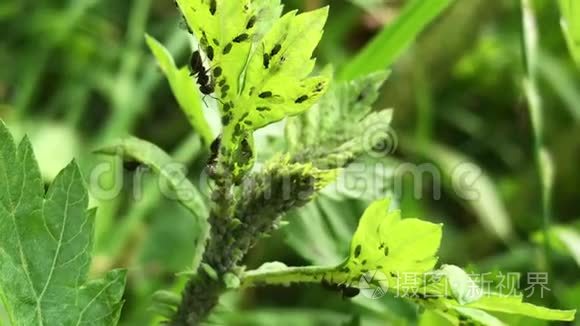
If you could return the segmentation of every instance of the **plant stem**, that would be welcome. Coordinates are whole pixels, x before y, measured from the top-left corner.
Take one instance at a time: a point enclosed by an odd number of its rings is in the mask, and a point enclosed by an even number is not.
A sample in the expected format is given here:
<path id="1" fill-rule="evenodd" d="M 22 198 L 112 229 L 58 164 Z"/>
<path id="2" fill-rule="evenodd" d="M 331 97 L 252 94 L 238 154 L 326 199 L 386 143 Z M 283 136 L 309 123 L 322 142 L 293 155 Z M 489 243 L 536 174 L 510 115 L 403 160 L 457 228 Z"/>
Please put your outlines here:
<path id="1" fill-rule="evenodd" d="M 264 285 L 286 285 L 290 283 L 319 283 L 325 274 L 329 274 L 337 270 L 336 266 L 308 266 L 304 267 L 288 267 L 281 270 L 255 270 L 244 273 L 241 279 L 241 287 L 252 287 Z M 333 281 L 339 283 L 347 281 L 338 279 Z"/>
<path id="2" fill-rule="evenodd" d="M 551 246 L 549 236 L 549 230 L 551 222 L 551 199 L 554 175 L 553 166 L 550 156 L 544 144 L 544 132 L 542 118 L 542 100 L 540 95 L 538 86 L 539 54 L 539 38 L 537 24 L 534 10 L 532 0 L 521 0 L 523 34 L 522 43 L 527 75 L 524 79 L 523 83 L 526 97 L 528 104 L 534 135 L 534 149 L 535 159 L 542 188 L 542 227 L 544 239 L 544 252 L 547 270 L 550 270 L 551 254 Z"/>
<path id="3" fill-rule="evenodd" d="M 163 197 L 162 193 L 158 190 L 159 184 L 156 179 L 154 180 L 148 180 L 144 186 L 143 197 L 132 206 L 127 216 L 121 219 L 121 223 L 108 231 L 111 236 L 107 237 L 112 240 L 107 244 L 107 256 L 112 257 L 114 260 L 120 257 L 122 251 L 126 246 L 131 237 L 138 228 L 137 227 L 152 209 L 158 206 Z M 198 134 L 192 134 L 178 147 L 172 155 L 177 162 L 190 163 L 197 155 L 201 148 L 201 142 Z"/>

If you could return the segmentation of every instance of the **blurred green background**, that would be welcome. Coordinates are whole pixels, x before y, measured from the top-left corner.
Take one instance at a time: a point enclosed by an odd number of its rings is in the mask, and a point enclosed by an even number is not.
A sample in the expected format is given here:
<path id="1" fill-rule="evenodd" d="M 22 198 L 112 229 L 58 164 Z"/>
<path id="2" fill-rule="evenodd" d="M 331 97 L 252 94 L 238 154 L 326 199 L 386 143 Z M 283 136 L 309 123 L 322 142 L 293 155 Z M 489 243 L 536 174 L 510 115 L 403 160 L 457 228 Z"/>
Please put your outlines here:
<path id="1" fill-rule="evenodd" d="M 552 160 L 555 177 L 550 211 L 551 260 L 546 261 L 542 246 L 542 188 L 535 160 L 533 130 L 522 83 L 526 71 L 523 53 L 520 2 L 512 0 L 465 0 L 456 2 L 421 34 L 417 42 L 396 61 L 376 108 L 395 107 L 393 127 L 397 136 L 397 150 L 387 162 L 435 163 L 445 179 L 458 162 L 471 162 L 484 172 L 477 189 L 480 200 L 464 201 L 445 182 L 440 199 L 434 199 L 431 183 L 415 190 L 413 180 L 403 177 L 403 188 L 396 191 L 403 214 L 445 223 L 441 261 L 467 267 L 473 271 L 501 271 L 509 272 L 550 271 L 549 292 L 541 299 L 538 295 L 528 300 L 551 307 L 580 308 L 580 71 L 574 64 L 561 31 L 559 6 L 552 0 L 536 1 L 540 39 L 538 87 L 543 103 L 544 142 Z M 192 179 L 197 179 L 209 154 L 179 108 L 145 43 L 145 31 L 167 45 L 180 66 L 186 64 L 192 47 L 179 13 L 171 0 L 47 0 L 41 1 L 7 0 L 0 2 L 0 116 L 17 135 L 30 135 L 47 183 L 73 158 L 78 158 L 87 178 L 104 159 L 90 153 L 93 147 L 129 133 L 155 143 L 188 164 Z M 121 325 L 146 325 L 156 321 L 151 296 L 158 289 L 179 289 L 184 279 L 174 275 L 186 269 L 192 255 L 193 222 L 176 203 L 161 196 L 152 180 L 145 180 L 141 198 L 135 200 L 133 172 L 126 168 L 123 188 L 117 197 L 93 203 L 99 207 L 94 273 L 113 267 L 128 267 L 129 276 Z M 353 315 L 360 315 L 364 324 L 430 324 L 413 306 L 387 297 L 375 302 L 358 298 L 351 302 L 314 285 L 287 288 L 264 288 L 229 294 L 216 313 L 215 323 L 238 325 L 336 325 L 349 322 Z M 370 199 L 327 193 L 302 210 L 289 215 L 290 224 L 252 250 L 245 263 L 252 269 L 269 260 L 282 261 L 289 265 L 338 262 L 347 255 L 349 240 L 358 218 Z M 394 21 L 407 1 L 337 0 L 330 2 L 330 17 L 317 55 L 320 68 L 331 63 L 338 71 L 375 35 Z M 265 145 L 260 147 L 264 157 L 278 145 L 281 126 L 260 135 Z M 329 4 L 318 0 L 287 0 L 284 8 L 307 10 Z M 543 323 L 519 318 L 513 324 L 531 325 Z M 419 190 L 423 198 L 413 195 Z"/>

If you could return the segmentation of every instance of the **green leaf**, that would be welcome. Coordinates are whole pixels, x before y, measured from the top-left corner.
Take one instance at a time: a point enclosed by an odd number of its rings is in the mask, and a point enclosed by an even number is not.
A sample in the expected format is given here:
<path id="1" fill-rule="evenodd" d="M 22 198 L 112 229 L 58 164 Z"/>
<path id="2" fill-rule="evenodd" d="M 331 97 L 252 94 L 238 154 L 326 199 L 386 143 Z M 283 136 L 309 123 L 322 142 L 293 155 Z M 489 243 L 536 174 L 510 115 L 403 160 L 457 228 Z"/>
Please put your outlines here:
<path id="1" fill-rule="evenodd" d="M 145 35 L 146 42 L 156 59 L 159 66 L 169 82 L 172 91 L 178 103 L 192 126 L 202 137 L 206 145 L 210 145 L 214 138 L 210 127 L 202 111 L 201 99 L 196 87 L 195 83 L 190 76 L 189 71 L 187 67 L 180 68 L 176 67 L 175 63 L 171 55 L 165 47 L 155 39 L 149 35 Z"/>
<path id="2" fill-rule="evenodd" d="M 281 12 L 279 1 L 253 0 L 232 1 L 222 0 L 209 1 L 177 0 L 179 6 L 205 55 L 206 66 L 210 67 L 211 84 L 215 86 L 215 95 L 219 102 L 223 128 L 220 154 L 236 179 L 251 169 L 254 159 L 252 132 L 267 125 L 287 117 L 299 114 L 311 107 L 326 92 L 328 77 L 309 77 L 314 67 L 314 60 L 312 54 L 322 35 L 322 30 L 328 14 L 328 7 L 298 15 L 295 10 L 278 19 Z"/>
<path id="3" fill-rule="evenodd" d="M 390 273 L 424 273 L 433 269 L 437 261 L 436 254 L 439 248 L 442 235 L 442 225 L 411 218 L 401 220 L 400 211 L 389 211 L 390 199 L 384 199 L 372 203 L 365 211 L 351 242 L 349 259 L 342 265 L 348 268 L 349 272 L 356 276 L 364 274 L 366 270 L 379 270 L 388 275 L 389 281 L 394 280 Z"/>
<path id="4" fill-rule="evenodd" d="M 399 211 L 389 211 L 390 200 L 384 199 L 372 203 L 364 213 L 351 242 L 349 256 L 345 262 L 333 267 L 319 267 L 319 266 L 278 269 L 269 275 L 268 271 L 258 270 L 258 276 L 249 272 L 250 280 L 246 279 L 246 283 L 253 282 L 257 279 L 264 281 L 260 275 L 266 274 L 267 283 L 274 282 L 290 283 L 291 282 L 318 281 L 323 278 L 345 283 L 358 282 L 361 276 L 370 271 L 379 271 L 385 275 L 384 286 L 388 286 L 388 290 L 394 290 L 400 285 L 397 279 L 400 273 L 410 274 L 422 277 L 424 273 L 432 270 L 437 261 L 436 253 L 440 244 L 442 233 L 442 225 L 430 223 L 416 219 L 401 219 Z"/>
<path id="5" fill-rule="evenodd" d="M 575 310 L 560 310 L 545 308 L 522 302 L 522 297 L 500 295 L 492 293 L 485 293 L 461 268 L 445 264 L 440 270 L 432 271 L 437 261 L 436 254 L 440 244 L 442 234 L 441 225 L 414 219 L 401 219 L 400 211 L 389 211 L 390 200 L 384 199 L 372 203 L 365 211 L 351 242 L 350 255 L 344 263 L 334 266 L 287 267 L 283 264 L 267 265 L 256 270 L 242 273 L 242 286 L 247 287 L 269 284 L 288 285 L 292 283 L 316 283 L 324 280 L 356 287 L 365 286 L 360 277 L 368 272 L 381 272 L 385 275 L 369 281 L 380 284 L 381 288 L 401 295 L 400 290 L 406 290 L 404 299 L 412 301 L 434 312 L 454 325 L 460 325 L 467 320 L 492 326 L 505 324 L 487 312 L 498 312 L 521 315 L 540 319 L 569 321 L 574 319 Z M 405 284 L 399 283 L 399 276 L 405 277 Z M 435 281 L 427 280 L 432 274 L 436 277 Z M 450 287 L 453 297 L 447 294 Z M 413 280 L 408 276 L 416 276 Z M 415 292 L 420 295 L 412 296 Z"/>
<path id="6" fill-rule="evenodd" d="M 430 300 L 422 300 L 417 302 L 429 309 L 433 309 L 439 312 L 444 313 L 446 318 L 454 322 L 457 316 L 453 314 L 446 314 L 451 310 L 457 311 L 460 315 L 487 325 L 503 325 L 503 323 L 498 324 L 496 320 L 483 312 L 515 314 L 539 319 L 569 321 L 574 319 L 575 310 L 563 310 L 551 309 L 523 302 L 523 296 L 513 296 L 489 292 L 485 292 L 464 272 L 459 267 L 446 265 L 439 271 L 435 272 L 435 275 L 442 275 L 446 277 L 438 280 L 439 282 L 429 284 L 422 290 L 430 295 Z M 447 295 L 450 287 L 453 297 Z"/>
<path id="7" fill-rule="evenodd" d="M 454 310 L 460 314 L 464 319 L 467 318 L 472 321 L 479 323 L 482 325 L 493 326 L 504 326 L 505 324 L 495 317 L 489 314 L 484 311 L 477 309 L 465 307 L 454 307 Z M 458 323 L 459 325 L 462 323 Z"/>
<path id="8" fill-rule="evenodd" d="M 189 211 L 194 218 L 199 229 L 200 233 L 194 241 L 195 245 L 195 253 L 193 259 L 193 270 L 195 271 L 201 262 L 202 255 L 204 251 L 209 232 L 209 223 L 207 222 L 208 210 L 204 202 L 203 196 L 193 184 L 189 180 L 183 170 L 183 165 L 177 163 L 165 152 L 154 144 L 145 141 L 134 137 L 131 137 L 119 140 L 107 146 L 97 150 L 96 153 L 114 156 L 120 156 L 128 160 L 139 162 L 147 166 L 166 180 L 173 191 L 170 195 L 176 199 L 181 205 Z"/>
<path id="9" fill-rule="evenodd" d="M 580 68 L 580 2 L 573 0 L 559 0 L 562 17 L 561 18 L 561 24 L 570 52 Z"/>
<path id="10" fill-rule="evenodd" d="M 361 51 L 342 69 L 339 75 L 340 79 L 345 80 L 350 80 L 380 70 L 388 69 L 408 47 L 414 42 L 418 35 L 425 27 L 445 10 L 454 0 L 432 0 L 428 1 L 420 0 L 412 0 L 403 10 L 401 14 L 393 24 L 387 26 Z"/>
<path id="11" fill-rule="evenodd" d="M 87 281 L 87 275 L 91 260 L 94 220 L 96 210 L 87 210 L 88 194 L 76 163 L 69 164 L 56 178 L 46 194 L 43 185 L 38 166 L 28 138 L 24 138 L 18 147 L 4 124 L 0 121 L 0 235 L 0 296 L 12 324 L 17 325 L 69 325 L 87 323 L 94 325 L 113 325 L 117 323 L 122 305 L 122 298 L 125 281 L 125 270 L 111 270 L 102 279 Z"/>
<path id="12" fill-rule="evenodd" d="M 467 305 L 469 307 L 476 308 L 488 311 L 522 315 L 538 319 L 549 320 L 570 321 L 574 320 L 576 310 L 565 310 L 551 309 L 544 307 L 538 306 L 528 303 L 522 302 L 522 296 L 509 296 L 487 293 L 479 300 Z"/>
<path id="13" fill-rule="evenodd" d="M 294 160 L 302 162 L 312 162 L 317 166 L 326 168 L 343 167 L 363 153 L 373 153 L 378 144 L 390 146 L 397 142 L 391 131 L 392 110 L 387 110 L 372 112 L 372 105 L 379 96 L 379 90 L 388 75 L 386 72 L 378 72 L 350 82 L 343 82 L 333 85 L 317 105 L 307 112 L 299 116 L 289 119 L 286 129 L 286 137 Z M 385 148 L 385 153 L 390 149 Z"/>

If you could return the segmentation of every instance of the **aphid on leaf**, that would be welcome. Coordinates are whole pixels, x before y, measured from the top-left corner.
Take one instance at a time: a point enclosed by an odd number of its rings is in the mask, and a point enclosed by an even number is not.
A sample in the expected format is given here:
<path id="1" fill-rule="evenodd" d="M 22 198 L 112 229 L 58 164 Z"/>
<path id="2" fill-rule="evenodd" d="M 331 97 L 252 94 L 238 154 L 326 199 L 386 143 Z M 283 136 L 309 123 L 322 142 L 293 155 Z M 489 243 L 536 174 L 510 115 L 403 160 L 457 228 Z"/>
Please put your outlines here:
<path id="1" fill-rule="evenodd" d="M 279 43 L 275 45 L 271 51 L 270 56 L 271 57 L 273 57 L 279 53 L 282 47 Z"/>
<path id="2" fill-rule="evenodd" d="M 238 43 L 239 43 L 243 42 L 249 39 L 249 34 L 245 33 L 244 33 L 237 36 L 233 39 L 233 42 Z"/>
<path id="3" fill-rule="evenodd" d="M 257 18 L 256 16 L 252 16 L 249 20 L 246 26 L 246 29 L 250 29 L 253 28 L 256 22 Z"/>
<path id="4" fill-rule="evenodd" d="M 227 55 L 231 50 L 233 45 L 232 43 L 228 43 L 224 48 L 223 51 L 223 55 Z"/>
<path id="5" fill-rule="evenodd" d="M 209 60 L 212 61 L 213 61 L 214 55 L 214 51 L 213 47 L 209 46 L 207 46 L 206 50 L 206 54 Z"/>
<path id="6" fill-rule="evenodd" d="M 210 0 L 210 11 L 211 15 L 215 15 L 215 14 L 217 10 L 217 1 L 215 0 Z"/>
<path id="7" fill-rule="evenodd" d="M 265 69 L 268 69 L 270 64 L 270 57 L 268 53 L 264 53 L 263 56 L 263 64 Z"/>
<path id="8" fill-rule="evenodd" d="M 272 96 L 272 92 L 268 91 L 267 91 L 260 93 L 258 96 L 263 99 L 268 98 Z"/>
<path id="9" fill-rule="evenodd" d="M 251 159 L 253 154 L 252 149 L 252 148 L 249 143 L 247 138 L 244 138 L 242 141 L 242 157 L 246 160 L 247 160 Z"/>
<path id="10" fill-rule="evenodd" d="M 295 100 L 295 103 L 298 104 L 302 103 L 309 99 L 309 96 L 305 95 L 303 95 L 301 96 Z"/>
<path id="11" fill-rule="evenodd" d="M 215 169 L 217 164 L 219 152 L 219 149 L 221 145 L 221 135 L 219 135 L 212 143 L 210 146 L 210 156 L 207 162 L 208 174 L 211 176 L 215 175 Z"/>
<path id="12" fill-rule="evenodd" d="M 359 258 L 357 257 L 361 254 L 362 248 L 360 244 L 356 246 L 354 253 L 354 257 L 357 258 Z"/>

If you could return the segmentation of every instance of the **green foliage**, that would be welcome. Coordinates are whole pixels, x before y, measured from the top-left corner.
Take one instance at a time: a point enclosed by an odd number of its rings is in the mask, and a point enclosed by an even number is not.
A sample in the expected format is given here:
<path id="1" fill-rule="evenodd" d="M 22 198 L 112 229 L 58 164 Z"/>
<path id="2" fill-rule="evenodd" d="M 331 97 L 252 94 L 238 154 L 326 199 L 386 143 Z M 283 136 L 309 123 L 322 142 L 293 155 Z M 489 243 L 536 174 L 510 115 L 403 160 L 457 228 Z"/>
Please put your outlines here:
<path id="1" fill-rule="evenodd" d="M 195 253 L 193 259 L 192 269 L 195 271 L 201 262 L 201 258 L 205 248 L 205 244 L 209 235 L 209 225 L 207 221 L 208 210 L 203 200 L 203 196 L 189 180 L 183 171 L 182 166 L 177 164 L 171 157 L 161 149 L 155 145 L 140 139 L 134 137 L 130 137 L 118 141 L 96 151 L 97 153 L 122 157 L 126 160 L 140 163 L 150 168 L 157 174 L 161 176 L 167 181 L 169 186 L 173 191 L 175 197 L 179 203 L 185 207 L 194 218 L 198 229 L 200 230 L 198 235 L 194 241 L 195 245 Z"/>
<path id="2" fill-rule="evenodd" d="M 87 210 L 88 194 L 76 163 L 71 163 L 57 176 L 46 194 L 35 157 L 27 137 L 17 146 L 5 125 L 0 122 L 0 234 L 0 294 L 11 323 L 15 325 L 76 325 L 87 323 L 98 325 L 114 325 L 119 318 L 125 281 L 125 270 L 111 270 L 102 279 L 87 281 L 87 275 L 90 264 L 93 240 L 95 209 Z"/>
<path id="3" fill-rule="evenodd" d="M 578 266 L 580 266 L 580 233 L 578 229 L 573 226 L 568 226 L 558 225 L 550 228 L 548 234 L 550 243 L 553 247 L 554 250 L 561 254 L 568 255 L 573 258 Z M 532 240 L 537 243 L 541 244 L 545 243 L 544 234 L 540 232 L 537 232 L 532 235 Z"/>
<path id="4" fill-rule="evenodd" d="M 577 1 L 571 0 L 559 0 L 560 7 L 562 16 L 561 21 L 562 28 L 569 48 L 572 55 L 574 59 L 580 67 L 580 5 Z"/>
<path id="5" fill-rule="evenodd" d="M 433 223 L 445 222 L 445 238 L 432 259 L 469 267 L 469 273 L 489 270 L 503 273 L 539 271 L 549 272 L 549 294 L 528 299 L 537 304 L 571 310 L 579 303 L 577 206 L 578 118 L 578 71 L 574 69 L 557 21 L 560 17 L 572 55 L 577 58 L 577 1 L 561 0 L 547 0 L 521 1 L 534 9 L 526 17 L 528 72 L 524 87 L 533 119 L 537 157 L 534 161 L 522 101 L 522 29 L 518 1 L 411 1 L 369 0 L 332 1 L 324 38 L 316 51 L 318 67 L 312 69 L 311 45 L 317 42 L 326 14 L 325 9 L 298 16 L 294 9 L 317 7 L 325 1 L 295 0 L 276 0 L 182 0 L 177 4 L 194 22 L 178 24 L 171 1 L 43 1 L 30 5 L 24 1 L 8 0 L 0 4 L 0 20 L 3 32 L 0 56 L 0 117 L 9 124 L 15 139 L 28 134 L 45 184 L 62 184 L 61 169 L 75 156 L 84 175 L 91 175 L 91 186 L 115 187 L 115 198 L 91 198 L 98 203 L 96 254 L 83 268 L 98 276 L 117 266 L 130 267 L 121 325 L 151 325 L 171 319 L 171 324 L 291 325 L 545 325 L 547 320 L 572 320 L 572 311 L 546 309 L 523 302 L 522 297 L 477 291 L 479 282 L 459 267 L 448 265 L 426 271 L 441 280 L 417 277 L 403 280 L 415 290 L 429 294 L 398 298 L 396 285 L 380 300 L 370 300 L 362 294 L 347 301 L 320 286 L 322 277 L 336 286 L 354 286 L 365 269 L 350 245 L 360 214 L 371 200 L 393 193 L 403 196 L 397 204 L 407 216 L 429 217 Z M 1 273 L 13 267 L 18 278 L 23 274 L 17 258 L 4 249 L 4 241 L 13 246 L 14 232 L 0 234 L 0 324 L 9 324 L 14 308 L 27 307 L 33 299 L 14 305 L 7 293 L 23 293 L 30 287 Z M 409 161 L 421 165 L 428 160 L 443 179 L 441 197 L 432 198 L 438 179 L 426 186 L 410 182 L 405 171 L 402 190 L 396 172 Z M 87 150 L 132 133 L 171 150 L 171 158 L 156 146 L 135 140 L 117 142 L 106 150 L 131 162 L 104 172 L 102 159 L 118 164 L 115 158 L 98 158 Z M 318 101 L 292 94 L 311 78 L 331 79 L 330 69 L 311 74 L 325 64 L 337 66 L 341 82 L 330 83 Z M 196 90 L 198 78 L 184 65 L 192 49 L 201 51 L 205 75 L 212 76 L 215 92 L 206 96 Z M 372 218 L 361 222 L 392 244 L 401 240 L 380 226 L 405 223 L 392 212 L 382 212 L 375 231 Z M 205 167 L 210 174 L 210 198 L 201 198 L 192 185 Z M 290 289 L 244 290 L 244 286 L 297 282 L 314 283 Z M 255 271 L 243 272 L 269 259 L 296 264 L 302 258 L 316 266 L 288 267 L 282 263 L 267 263 Z M 262 125 L 285 118 L 290 151 L 285 154 L 282 122 L 254 133 Z M 199 137 L 208 146 L 216 138 L 220 120 L 228 125 L 214 143 L 209 161 L 207 150 L 200 150 Z M 156 173 L 129 172 L 135 161 L 142 161 Z M 395 261 L 416 268 L 416 263 L 405 258 L 388 248 Z M 40 181 L 30 206 L 47 196 Z M 357 242 L 382 245 L 358 230 Z M 376 252 L 361 251 L 359 258 L 386 259 Z M 387 74 L 373 72 L 393 68 L 388 87 L 380 87 Z M 190 183 L 176 167 L 174 160 L 189 168 Z M 389 277 L 400 269 L 391 262 L 381 270 Z M 69 305 L 58 321 L 44 324 L 68 324 L 65 314 L 76 309 Z M 212 235 L 205 246 L 203 231 L 210 220 Z M 81 285 L 82 290 L 110 281 L 106 278 Z M 92 214 L 79 214 L 87 228 L 92 225 Z M 535 163 L 542 167 L 541 179 L 531 177 Z M 174 98 L 184 113 L 169 110 Z M 398 114 L 393 119 L 385 107 L 396 107 Z M 538 244 L 546 245 L 546 256 L 538 254 Z M 17 178 L 21 171 L 10 169 L 8 178 Z M 33 238 L 41 253 L 43 237 Z M 280 62 L 293 63 L 282 73 Z M 275 233 L 281 227 L 287 244 Z M 321 188 L 337 178 L 336 187 Z M 26 227 L 34 232 L 32 215 Z M 56 296 L 60 305 L 70 297 Z M 11 324 L 31 324 L 14 318 Z M 250 94 L 252 85 L 263 92 Z M 544 212 L 539 208 L 543 191 Z M 410 232 L 396 228 L 402 236 Z"/>
<path id="6" fill-rule="evenodd" d="M 331 168 L 344 167 L 357 158 L 366 153 L 372 152 L 377 144 L 390 141 L 390 122 L 392 118 L 392 110 L 385 110 L 372 112 L 372 106 L 378 96 L 380 88 L 387 77 L 387 72 L 377 72 L 353 81 L 337 83 L 331 87 L 329 91 L 316 106 L 304 114 L 289 119 L 286 129 L 286 137 L 293 160 L 299 162 L 312 162 L 316 166 L 324 168 Z"/>
<path id="7" fill-rule="evenodd" d="M 442 225 L 414 219 L 401 219 L 400 211 L 389 211 L 390 200 L 384 199 L 371 204 L 360 219 L 358 227 L 351 241 L 349 257 L 340 270 L 347 274 L 346 279 L 358 279 L 363 274 L 370 270 L 377 270 L 383 272 L 387 278 L 389 288 L 393 288 L 399 283 L 397 279 L 399 273 L 424 273 L 433 269 L 437 261 L 436 253 L 439 247 L 442 235 Z"/>
<path id="8" fill-rule="evenodd" d="M 404 10 L 393 24 L 384 28 L 377 36 L 342 69 L 339 75 L 340 79 L 345 80 L 349 80 L 357 78 L 379 70 L 389 69 L 395 61 L 412 43 L 423 29 L 446 9 L 449 5 L 453 3 L 453 0 L 435 0 L 431 1 L 413 0 L 406 6 Z"/>
<path id="9" fill-rule="evenodd" d="M 242 279 L 242 286 L 254 286 L 266 284 L 290 284 L 294 282 L 318 282 L 322 280 L 353 286 L 360 286 L 361 276 L 370 284 L 398 295 L 406 293 L 402 298 L 413 301 L 417 304 L 442 316 L 453 325 L 459 325 L 466 321 L 470 321 L 492 326 L 505 324 L 487 312 L 498 312 L 521 315 L 539 319 L 569 321 L 574 319 L 576 310 L 558 310 L 541 307 L 522 302 L 522 296 L 510 296 L 483 291 L 461 268 L 450 265 L 444 265 L 438 270 L 433 270 L 437 261 L 436 255 L 442 236 L 442 225 L 410 218 L 402 219 L 399 211 L 389 211 L 390 200 L 386 199 L 374 202 L 366 209 L 352 238 L 349 256 L 345 262 L 337 266 L 286 267 L 282 264 L 266 265 L 259 269 L 245 273 Z M 405 278 L 405 283 L 401 282 L 399 278 Z M 378 272 L 382 273 L 381 277 L 376 276 Z"/>
<path id="10" fill-rule="evenodd" d="M 281 11 L 279 1 L 206 1 L 178 0 L 177 3 L 199 43 L 211 68 L 206 72 L 212 75 L 210 83 L 215 87 L 216 96 L 220 103 L 220 112 L 223 126 L 221 155 L 236 179 L 249 170 L 253 164 L 253 149 L 252 132 L 285 117 L 299 114 L 311 107 L 325 92 L 328 82 L 328 77 L 308 77 L 314 68 L 315 62 L 311 56 L 322 35 L 322 29 L 328 13 L 327 8 L 298 15 L 293 10 L 277 20 Z M 242 158 L 249 152 L 252 158 Z"/>

